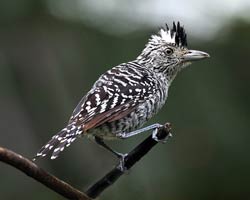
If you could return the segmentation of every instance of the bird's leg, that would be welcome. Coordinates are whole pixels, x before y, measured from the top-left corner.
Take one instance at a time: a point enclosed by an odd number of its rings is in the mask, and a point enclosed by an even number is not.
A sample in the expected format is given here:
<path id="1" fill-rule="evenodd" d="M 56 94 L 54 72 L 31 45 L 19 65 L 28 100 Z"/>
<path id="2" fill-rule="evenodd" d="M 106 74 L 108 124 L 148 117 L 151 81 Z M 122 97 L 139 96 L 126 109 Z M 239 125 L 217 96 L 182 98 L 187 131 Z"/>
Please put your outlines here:
<path id="1" fill-rule="evenodd" d="M 122 171 L 126 171 L 125 162 L 125 158 L 127 155 L 128 154 L 123 154 L 118 152 L 114 150 L 105 143 L 104 143 L 103 139 L 97 136 L 94 137 L 96 143 L 106 149 L 112 153 L 117 157 L 118 157 L 119 161 L 119 163 L 118 168 Z"/>
<path id="2" fill-rule="evenodd" d="M 151 125 L 134 131 L 127 133 L 125 132 L 117 134 L 116 136 L 122 139 L 125 139 L 141 133 L 151 130 L 153 130 L 152 138 L 158 142 L 165 142 L 165 140 L 160 140 L 158 139 L 156 134 L 157 134 L 159 128 L 163 127 L 163 125 L 156 123 Z M 126 169 L 125 165 L 124 167 L 125 162 L 125 158 L 127 155 L 128 154 L 123 154 L 118 152 L 114 150 L 105 143 L 104 143 L 103 139 L 97 136 L 94 137 L 96 143 L 103 147 L 112 153 L 117 157 L 118 157 L 120 163 L 118 167 L 121 171 L 125 171 Z"/>
<path id="3" fill-rule="evenodd" d="M 157 123 L 150 125 L 146 127 L 127 133 L 126 132 L 119 134 L 118 133 L 118 137 L 122 139 L 125 139 L 138 134 L 141 133 L 148 131 L 153 129 L 152 136 L 152 137 L 155 141 L 165 143 L 167 139 L 168 138 L 166 138 L 162 140 L 161 140 L 157 137 L 158 129 L 162 127 L 163 127 L 163 125 Z M 172 137 L 172 135 L 170 132 L 168 137 Z"/>
<path id="4" fill-rule="evenodd" d="M 125 139 L 138 134 L 141 133 L 148 131 L 153 129 L 155 133 L 156 132 L 157 134 L 157 130 L 163 126 L 163 125 L 156 123 L 151 125 L 150 125 L 146 127 L 133 131 L 128 133 L 124 132 L 117 135 L 119 138 L 124 139 Z M 155 139 L 154 136 L 153 139 Z"/>
<path id="5" fill-rule="evenodd" d="M 109 151 L 119 158 L 122 157 L 120 156 L 124 154 L 118 152 L 114 150 L 105 143 L 104 143 L 103 139 L 97 136 L 95 136 L 95 142 Z"/>

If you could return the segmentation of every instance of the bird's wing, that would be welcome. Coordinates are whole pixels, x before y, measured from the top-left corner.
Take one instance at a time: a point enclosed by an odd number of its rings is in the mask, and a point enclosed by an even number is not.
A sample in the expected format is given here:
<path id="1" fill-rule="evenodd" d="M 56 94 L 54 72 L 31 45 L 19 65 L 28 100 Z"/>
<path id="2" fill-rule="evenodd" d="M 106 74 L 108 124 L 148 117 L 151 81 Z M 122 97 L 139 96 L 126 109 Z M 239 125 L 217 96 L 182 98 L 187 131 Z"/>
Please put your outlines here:
<path id="1" fill-rule="evenodd" d="M 132 100 L 124 105 L 120 105 L 115 107 L 115 108 L 109 110 L 102 113 L 95 114 L 93 118 L 90 120 L 84 123 L 84 127 L 83 127 L 85 131 L 89 130 L 89 129 L 97 127 L 107 122 L 111 122 L 119 119 L 124 117 L 135 109 L 136 106 L 137 105 L 132 102 Z M 132 105 L 134 104 L 134 106 Z"/>
<path id="2" fill-rule="evenodd" d="M 144 102 L 148 99 L 154 95 L 152 88 L 147 86 L 150 82 L 150 80 L 147 80 L 147 75 L 145 72 L 142 77 L 132 75 L 132 73 L 126 74 L 118 73 L 116 68 L 112 69 L 100 77 L 93 87 L 84 98 L 83 98 L 75 109 L 69 123 L 73 123 L 78 126 L 82 126 L 85 131 L 98 126 L 107 122 L 111 122 L 122 118 L 132 112 L 139 104 Z"/>

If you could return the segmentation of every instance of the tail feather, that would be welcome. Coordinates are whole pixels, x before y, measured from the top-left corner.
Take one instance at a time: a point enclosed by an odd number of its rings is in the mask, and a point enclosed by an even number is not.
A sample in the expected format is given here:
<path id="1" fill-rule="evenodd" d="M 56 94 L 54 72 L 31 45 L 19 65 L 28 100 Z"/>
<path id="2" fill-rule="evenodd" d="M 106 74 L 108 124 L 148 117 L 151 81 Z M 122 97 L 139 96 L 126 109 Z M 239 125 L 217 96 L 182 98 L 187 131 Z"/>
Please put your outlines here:
<path id="1" fill-rule="evenodd" d="M 48 142 L 41 148 L 33 159 L 34 162 L 37 158 L 44 157 L 50 152 L 52 151 L 51 159 L 54 159 L 58 157 L 59 153 L 63 151 L 65 148 L 66 147 L 70 146 L 70 145 L 82 132 L 80 128 L 82 127 L 77 127 L 73 125 L 68 125 L 67 127 L 63 129 L 58 133 L 52 137 L 50 141 Z"/>

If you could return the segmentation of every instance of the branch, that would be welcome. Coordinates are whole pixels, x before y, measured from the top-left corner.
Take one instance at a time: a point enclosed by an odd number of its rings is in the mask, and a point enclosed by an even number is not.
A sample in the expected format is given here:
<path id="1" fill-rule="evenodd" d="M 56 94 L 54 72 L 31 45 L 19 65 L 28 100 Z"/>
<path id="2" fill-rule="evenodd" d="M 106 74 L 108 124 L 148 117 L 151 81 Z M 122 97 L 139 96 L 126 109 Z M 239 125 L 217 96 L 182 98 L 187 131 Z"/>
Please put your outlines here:
<path id="1" fill-rule="evenodd" d="M 68 199 L 81 200 L 92 200 L 89 198 L 95 198 L 100 195 L 103 191 L 115 182 L 120 176 L 124 174 L 124 171 L 121 171 L 120 168 L 116 167 L 107 174 L 88 189 L 85 194 L 68 184 L 40 168 L 35 164 L 28 159 L 12 151 L 2 147 L 0 147 L 0 161 L 8 164 L 16 168 L 32 178 L 36 180 L 49 188 L 54 191 Z M 150 149 L 158 143 L 155 139 L 152 138 L 152 135 L 147 138 L 130 152 L 125 158 L 125 162 L 124 164 L 127 170 L 128 170 L 138 161 L 145 155 L 150 151 Z M 158 130 L 156 136 L 158 141 L 163 141 L 167 139 L 171 136 L 170 131 L 170 124 L 166 123 L 163 127 Z"/>
<path id="2" fill-rule="evenodd" d="M 35 164 L 26 158 L 25 158 L 18 154 L 5 148 L 0 147 L 0 161 L 1 161 L 10 165 L 18 169 L 27 175 L 35 179 L 36 180 L 49 188 L 54 191 L 68 199 L 81 200 L 90 200 L 90 198 L 85 194 L 78 190 L 74 188 L 68 184 L 52 175 L 40 168 Z"/>
<path id="3" fill-rule="evenodd" d="M 85 192 L 89 197 L 94 198 L 98 197 L 103 191 L 114 183 L 119 177 L 125 173 L 125 172 L 120 169 L 119 167 L 116 167 L 113 169 L 102 178 L 94 184 Z M 151 150 L 151 148 L 157 144 L 158 143 L 154 138 L 153 140 L 152 135 L 148 137 L 141 143 L 137 146 L 130 152 L 128 154 L 125 158 L 125 160 L 124 164 L 127 170 L 128 170 L 138 161 Z M 170 123 L 166 123 L 163 127 L 159 129 L 156 135 L 157 139 L 160 141 L 165 141 L 171 136 L 170 129 L 171 131 Z"/>

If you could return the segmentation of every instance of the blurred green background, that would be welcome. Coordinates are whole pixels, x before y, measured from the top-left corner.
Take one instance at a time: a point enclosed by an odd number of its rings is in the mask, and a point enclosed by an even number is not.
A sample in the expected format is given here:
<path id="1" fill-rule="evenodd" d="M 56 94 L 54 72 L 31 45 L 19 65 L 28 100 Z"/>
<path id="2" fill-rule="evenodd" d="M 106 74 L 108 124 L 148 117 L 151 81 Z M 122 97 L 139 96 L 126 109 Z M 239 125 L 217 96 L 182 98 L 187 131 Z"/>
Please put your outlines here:
<path id="1" fill-rule="evenodd" d="M 249 12 L 250 2 L 242 0 L 236 1 L 183 1 L 140 0 L 136 1 L 108 0 L 101 1 L 79 0 L 71 1 L 35 0 L 12 1 L 0 1 L 0 145 L 31 158 L 44 143 L 64 126 L 77 103 L 101 74 L 113 66 L 133 59 L 140 53 L 151 34 L 166 22 L 181 21 L 185 26 L 188 36 L 189 48 L 208 52 L 212 58 L 194 64 L 179 74 L 171 87 L 167 104 L 148 124 L 155 122 L 163 123 L 167 121 L 172 123 L 174 137 L 164 145 L 158 145 L 125 176 L 104 192 L 100 199 L 169 199 L 173 200 L 228 199 L 250 199 L 250 136 L 249 132 L 250 118 L 250 18 Z M 41 167 L 78 188 L 84 190 L 111 169 L 116 163 L 116 159 L 111 155 L 90 141 L 78 140 L 56 160 L 42 159 L 36 162 Z M 0 163 L 0 200 L 29 199 L 63 199 L 63 198 L 10 166 Z M 149 133 L 123 141 L 114 141 L 108 143 L 122 152 L 127 152 L 146 137 Z"/>

